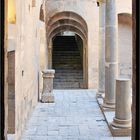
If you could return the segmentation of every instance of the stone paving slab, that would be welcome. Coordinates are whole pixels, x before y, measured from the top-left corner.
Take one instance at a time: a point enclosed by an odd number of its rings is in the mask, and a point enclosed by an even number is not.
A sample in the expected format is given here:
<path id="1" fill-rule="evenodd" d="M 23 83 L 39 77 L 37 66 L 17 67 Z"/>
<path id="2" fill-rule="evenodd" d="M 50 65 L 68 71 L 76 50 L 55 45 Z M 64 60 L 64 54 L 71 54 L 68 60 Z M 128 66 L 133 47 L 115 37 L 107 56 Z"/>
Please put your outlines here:
<path id="1" fill-rule="evenodd" d="M 85 90 L 54 90 L 55 102 L 56 103 L 38 103 L 38 104 L 33 112 L 31 117 L 28 122 L 22 136 L 21 140 L 130 140 L 130 137 L 121 137 L 117 138 L 117 137 L 113 138 L 111 134 L 104 117 L 100 109 L 96 100 L 96 90 L 89 90 L 83 89 Z"/>

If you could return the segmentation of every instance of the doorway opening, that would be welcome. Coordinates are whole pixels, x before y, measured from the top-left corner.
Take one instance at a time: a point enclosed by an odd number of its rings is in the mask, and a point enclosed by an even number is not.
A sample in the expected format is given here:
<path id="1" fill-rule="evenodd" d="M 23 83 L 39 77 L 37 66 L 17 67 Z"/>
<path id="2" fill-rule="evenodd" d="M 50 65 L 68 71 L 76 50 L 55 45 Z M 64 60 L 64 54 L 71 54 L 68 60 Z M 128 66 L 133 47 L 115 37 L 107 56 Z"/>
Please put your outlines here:
<path id="1" fill-rule="evenodd" d="M 83 42 L 79 35 L 76 34 L 72 32 L 65 31 L 65 32 L 60 33 L 53 37 L 52 42 L 53 49 L 52 50 L 52 68 L 55 69 L 54 88 L 55 89 L 79 89 L 84 88 L 84 83 L 83 62 Z"/>
<path id="2" fill-rule="evenodd" d="M 8 134 L 15 134 L 15 51 L 9 51 L 8 54 Z"/>

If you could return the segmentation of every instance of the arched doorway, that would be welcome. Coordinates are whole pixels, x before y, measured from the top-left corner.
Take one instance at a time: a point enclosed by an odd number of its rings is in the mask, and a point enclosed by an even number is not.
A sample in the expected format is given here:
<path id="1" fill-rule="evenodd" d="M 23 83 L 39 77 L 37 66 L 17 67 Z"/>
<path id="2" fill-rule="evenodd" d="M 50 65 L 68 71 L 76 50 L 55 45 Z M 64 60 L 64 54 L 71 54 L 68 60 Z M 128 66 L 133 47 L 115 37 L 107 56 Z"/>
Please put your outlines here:
<path id="1" fill-rule="evenodd" d="M 46 34 L 47 39 L 48 57 L 48 68 L 52 68 L 56 69 L 56 80 L 56 87 L 55 85 L 53 86 L 60 89 L 83 88 L 87 88 L 88 86 L 88 68 L 87 64 L 88 60 L 87 54 L 88 48 L 88 41 L 87 43 L 88 37 L 88 32 L 87 25 L 83 18 L 77 14 L 72 12 L 66 11 L 65 12 L 61 12 L 56 14 L 51 17 L 50 16 L 50 20 L 46 22 L 46 30 L 47 36 Z M 62 52 L 58 55 L 62 57 L 61 58 L 56 57 L 55 52 L 56 48 L 56 44 L 60 44 L 57 47 Z M 70 73 L 62 71 L 64 70 L 66 65 L 67 65 L 67 71 L 69 67 L 70 69 L 71 67 Z M 59 63 L 59 67 L 61 62 L 63 62 L 63 66 L 61 63 L 61 68 L 56 67 L 56 65 L 54 66 L 55 63 Z M 57 72 L 60 71 L 60 73 L 64 73 L 57 78 Z M 71 51 L 71 55 L 72 56 L 64 54 L 64 49 L 69 54 L 70 54 Z M 72 78 L 67 79 L 68 75 L 70 77 L 70 74 Z M 73 33 L 73 35 L 68 35 L 68 31 L 69 33 Z M 75 79 L 78 74 L 81 75 Z M 63 56 L 68 58 L 63 59 Z M 70 46 L 66 49 L 66 48 L 69 44 Z M 75 53 L 78 55 L 74 57 Z M 64 81 L 61 84 L 60 81 Z M 65 48 L 64 47 L 59 47 L 63 45 Z M 67 44 L 63 42 L 65 42 L 66 40 Z M 71 60 L 68 59 L 69 56 Z M 66 75 L 62 78 L 63 76 L 62 75 Z M 71 40 L 70 42 L 67 40 Z M 60 40 L 59 41 L 59 42 L 56 41 Z M 71 75 L 73 73 L 74 75 Z M 62 56 L 60 55 L 63 54 Z M 72 63 L 73 60 L 73 65 Z"/>

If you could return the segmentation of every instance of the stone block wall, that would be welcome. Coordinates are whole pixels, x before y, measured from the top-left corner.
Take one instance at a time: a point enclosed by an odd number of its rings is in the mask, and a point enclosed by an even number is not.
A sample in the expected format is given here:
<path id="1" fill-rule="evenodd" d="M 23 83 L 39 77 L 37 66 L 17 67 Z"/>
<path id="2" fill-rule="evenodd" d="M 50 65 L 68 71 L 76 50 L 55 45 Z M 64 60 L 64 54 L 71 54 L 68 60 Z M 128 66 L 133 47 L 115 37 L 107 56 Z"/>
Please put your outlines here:
<path id="1" fill-rule="evenodd" d="M 13 134 L 15 133 L 15 51 L 12 51 L 8 52 L 8 133 Z"/>
<path id="2" fill-rule="evenodd" d="M 9 39 L 9 43 L 8 47 L 8 51 L 15 50 L 15 140 L 19 140 L 26 123 L 29 117 L 37 103 L 42 91 L 42 75 L 41 71 L 47 67 L 47 54 L 45 32 L 45 24 L 39 20 L 41 1 L 36 0 L 33 7 L 32 0 L 16 0 L 16 22 L 13 26 L 12 24 L 8 34 L 12 33 L 12 35 Z M 74 1 L 69 0 L 63 1 L 65 0 L 61 0 L 57 1 L 55 0 L 51 0 L 46 2 L 46 8 L 45 15 L 47 19 L 58 12 L 67 11 L 72 11 L 80 15 L 86 22 L 88 26 L 88 44 L 87 48 L 88 66 L 88 88 L 98 88 L 98 63 L 99 31 L 99 7 L 97 7 L 96 1 L 90 0 L 72 0 Z M 131 47 L 130 49 L 131 43 L 131 28 L 120 24 L 119 28 L 120 48 L 122 49 L 123 55 L 120 52 L 121 57 L 126 57 L 120 59 L 128 61 L 128 56 L 130 61 L 131 58 L 129 52 L 132 52 Z M 122 0 L 118 0 L 117 5 L 118 9 L 118 13 L 124 12 L 131 13 L 131 0 L 124 3 Z M 125 62 L 120 62 L 120 74 L 126 74 L 130 68 L 131 62 L 124 65 Z M 125 51 L 124 46 L 129 47 L 127 50 L 127 54 L 123 52 Z M 124 40 L 128 40 L 125 43 Z"/>
<path id="3" fill-rule="evenodd" d="M 26 123 L 28 121 L 29 117 L 31 114 L 38 101 L 39 97 L 39 92 L 40 72 L 41 71 L 40 66 L 40 48 L 45 46 L 45 39 L 44 41 L 45 31 L 41 35 L 40 31 L 42 28 L 43 32 L 45 29 L 44 23 L 40 21 L 39 20 L 39 15 L 40 11 L 41 1 L 35 1 L 34 6 L 32 6 L 32 0 L 25 0 L 23 1 L 19 0 L 15 0 L 16 4 L 16 23 L 12 25 L 9 25 L 8 36 L 9 41 L 8 42 L 8 51 L 15 50 L 15 108 L 15 132 L 14 134 L 15 140 L 19 140 Z M 45 65 L 45 62 L 42 64 Z"/>
<path id="4" fill-rule="evenodd" d="M 98 74 L 97 72 L 98 66 L 98 52 L 97 54 L 98 48 L 98 34 L 99 26 L 98 13 L 99 8 L 97 6 L 96 1 L 90 1 L 92 0 L 87 1 L 85 0 L 83 1 L 79 0 L 75 0 L 71 1 L 71 0 L 64 1 L 60 0 L 61 1 L 52 0 L 50 1 L 46 1 L 46 10 L 45 14 L 46 22 L 54 15 L 59 12 L 68 11 L 74 12 L 75 13 L 79 15 L 86 21 L 88 28 L 88 44 L 86 48 L 87 48 L 88 66 L 87 70 L 88 74 L 88 88 L 97 88 L 97 83 L 98 83 L 97 79 L 99 78 L 96 78 Z M 91 14 L 92 13 L 94 14 Z"/>
<path id="5" fill-rule="evenodd" d="M 132 79 L 132 25 L 127 23 L 122 22 L 122 20 L 119 20 L 118 33 L 118 38 L 119 54 L 118 60 L 119 62 L 119 76 L 124 77 L 126 77 Z M 126 22 L 126 19 L 125 20 Z"/>
<path id="6" fill-rule="evenodd" d="M 82 0 L 72 0 L 74 1 L 69 0 L 65 1 L 61 0 L 60 1 L 52 0 L 50 1 L 46 1 L 46 10 L 45 14 L 46 20 L 47 22 L 51 17 L 51 16 L 59 12 L 66 11 L 71 11 L 76 13 L 80 15 L 86 22 L 88 26 L 88 44 L 87 48 L 88 66 L 88 88 L 98 88 L 98 58 L 99 36 L 99 8 L 97 5 L 96 1 L 88 0 L 89 1 L 85 0 L 81 1 Z M 132 9 L 131 11 L 132 5 L 131 7 L 132 1 L 130 0 L 128 0 L 127 3 L 125 1 L 119 0 L 116 3 L 117 11 L 118 15 L 120 13 L 132 13 Z M 123 35 L 119 33 L 119 38 L 120 38 L 124 37 L 127 38 L 128 36 L 125 37 L 124 34 Z M 125 73 L 125 71 L 121 68 L 122 66 L 120 65 L 121 71 L 122 69 L 121 73 Z"/>

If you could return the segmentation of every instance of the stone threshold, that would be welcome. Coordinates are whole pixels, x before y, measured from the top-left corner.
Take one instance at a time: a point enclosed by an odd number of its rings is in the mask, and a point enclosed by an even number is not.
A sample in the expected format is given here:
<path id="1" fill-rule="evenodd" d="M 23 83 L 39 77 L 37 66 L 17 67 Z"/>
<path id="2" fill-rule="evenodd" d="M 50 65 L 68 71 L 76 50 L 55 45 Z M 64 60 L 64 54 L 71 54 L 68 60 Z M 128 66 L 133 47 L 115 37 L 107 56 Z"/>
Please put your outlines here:
<path id="1" fill-rule="evenodd" d="M 99 106 L 102 112 L 107 123 L 108 127 L 110 130 L 113 137 L 122 137 L 131 136 L 131 128 L 117 128 L 111 125 L 112 122 L 114 117 L 115 117 L 115 110 L 113 109 L 106 108 L 102 106 L 103 102 L 103 98 L 104 97 L 100 96 L 101 97 L 97 96 L 96 99 Z"/>

